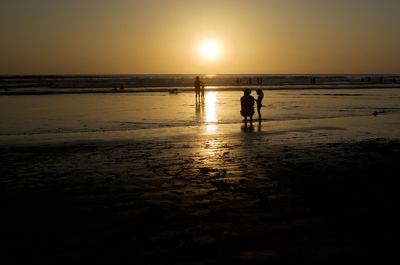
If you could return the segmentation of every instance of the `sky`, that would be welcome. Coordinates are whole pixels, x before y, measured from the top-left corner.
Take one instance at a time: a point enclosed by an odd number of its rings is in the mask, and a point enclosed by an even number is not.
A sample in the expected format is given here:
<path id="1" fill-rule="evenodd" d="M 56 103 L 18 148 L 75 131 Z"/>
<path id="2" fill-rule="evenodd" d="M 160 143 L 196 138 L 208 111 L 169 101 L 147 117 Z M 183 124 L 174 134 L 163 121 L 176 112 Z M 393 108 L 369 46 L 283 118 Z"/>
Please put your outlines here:
<path id="1" fill-rule="evenodd" d="M 394 0 L 206 0 L 57 0 L 1 0 L 0 5 L 0 75 L 15 74 L 198 74 L 321 74 L 332 73 L 355 74 L 400 74 L 400 1 Z M 199 54 L 199 46 L 211 40 L 218 44 L 219 50 L 217 58 L 210 60 Z"/>

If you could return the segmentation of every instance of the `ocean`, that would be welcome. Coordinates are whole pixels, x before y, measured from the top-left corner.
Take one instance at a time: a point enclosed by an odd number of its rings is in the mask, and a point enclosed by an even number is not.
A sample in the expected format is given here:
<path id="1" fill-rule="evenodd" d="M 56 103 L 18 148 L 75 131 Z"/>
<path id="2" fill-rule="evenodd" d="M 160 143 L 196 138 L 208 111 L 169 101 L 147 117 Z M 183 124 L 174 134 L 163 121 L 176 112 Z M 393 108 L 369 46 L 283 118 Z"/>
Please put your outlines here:
<path id="1" fill-rule="evenodd" d="M 0 76 L 0 95 L 39 94 L 62 93 L 92 93 L 137 92 L 156 91 L 161 92 L 168 91 L 175 88 L 181 91 L 189 91 L 193 90 L 193 82 L 196 75 L 176 75 L 61 75 L 25 76 Z M 328 88 L 363 88 L 400 87 L 400 75 L 394 75 L 294 75 L 237 74 L 223 75 L 211 75 L 201 74 L 200 77 L 206 85 L 209 90 L 241 90 L 247 87 L 257 87 L 265 89 Z"/>
<path id="2" fill-rule="evenodd" d="M 173 94 L 165 92 L 109 93 L 27 95 L 5 95 L 0 97 L 0 137 L 37 135 L 50 134 L 56 138 L 69 133 L 115 132 L 165 128 L 175 128 L 204 125 L 211 128 L 223 124 L 241 124 L 243 119 L 240 114 L 240 97 L 244 94 L 240 91 L 211 90 L 206 92 L 203 100 L 197 102 L 193 91 L 189 91 Z M 341 89 L 308 89 L 264 90 L 264 98 L 261 110 L 263 124 L 267 127 L 269 122 L 316 119 L 328 119 L 342 117 L 371 116 L 375 113 L 379 115 L 390 115 L 400 112 L 400 90 L 395 88 L 365 89 Z M 255 88 L 252 94 L 256 98 Z M 254 117 L 258 119 L 257 112 Z"/>

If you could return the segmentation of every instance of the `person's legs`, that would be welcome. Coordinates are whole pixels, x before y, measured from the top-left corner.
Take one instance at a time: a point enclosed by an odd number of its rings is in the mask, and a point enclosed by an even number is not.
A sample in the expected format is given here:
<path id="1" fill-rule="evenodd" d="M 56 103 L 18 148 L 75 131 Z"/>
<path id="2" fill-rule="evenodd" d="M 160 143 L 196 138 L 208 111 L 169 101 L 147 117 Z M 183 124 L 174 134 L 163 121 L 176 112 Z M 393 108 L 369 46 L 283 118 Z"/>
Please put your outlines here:
<path id="1" fill-rule="evenodd" d="M 257 107 L 258 117 L 259 121 L 261 121 L 261 111 L 260 113 L 261 107 Z"/>

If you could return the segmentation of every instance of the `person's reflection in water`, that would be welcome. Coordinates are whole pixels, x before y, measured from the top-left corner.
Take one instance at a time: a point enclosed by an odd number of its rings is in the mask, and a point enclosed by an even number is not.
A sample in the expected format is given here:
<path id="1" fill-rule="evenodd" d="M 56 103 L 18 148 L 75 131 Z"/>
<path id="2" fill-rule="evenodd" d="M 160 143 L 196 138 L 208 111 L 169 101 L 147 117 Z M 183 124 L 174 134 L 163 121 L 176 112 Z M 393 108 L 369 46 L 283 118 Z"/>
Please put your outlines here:
<path id="1" fill-rule="evenodd" d="M 198 101 L 200 100 L 196 100 L 196 104 L 195 108 L 196 112 L 196 120 L 199 124 L 200 123 L 203 121 L 204 116 L 203 112 L 204 113 L 205 104 L 204 100 Z"/>
<path id="2" fill-rule="evenodd" d="M 196 76 L 194 83 L 196 98 L 196 100 L 199 100 L 204 97 L 205 85 L 200 79 L 199 76 Z"/>
<path id="3" fill-rule="evenodd" d="M 247 126 L 247 124 L 242 125 L 241 127 L 241 131 L 244 132 L 248 133 L 255 132 L 255 128 L 257 132 L 262 132 L 262 126 L 260 122 L 259 122 L 256 128 L 253 125 Z"/>
<path id="4" fill-rule="evenodd" d="M 248 126 L 246 125 L 242 125 L 241 127 L 241 131 L 247 133 L 255 132 L 254 131 L 254 126 L 252 125 Z"/>

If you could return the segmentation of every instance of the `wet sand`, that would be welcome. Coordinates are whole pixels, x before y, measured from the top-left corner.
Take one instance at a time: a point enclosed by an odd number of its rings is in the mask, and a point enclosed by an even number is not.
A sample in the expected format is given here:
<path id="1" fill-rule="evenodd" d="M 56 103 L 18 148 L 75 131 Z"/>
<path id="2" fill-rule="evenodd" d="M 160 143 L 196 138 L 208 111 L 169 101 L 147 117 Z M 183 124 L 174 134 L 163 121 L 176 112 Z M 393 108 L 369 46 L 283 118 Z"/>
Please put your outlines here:
<path id="1" fill-rule="evenodd" d="M 266 122 L 252 130 L 243 128 L 240 124 L 204 125 L 180 128 L 152 129 L 77 140 L 73 137 L 55 141 L 53 137 L 13 144 L 3 141 L 0 147 L 1 172 L 0 189 L 2 208 L 1 227 L 4 258 L 32 263 L 89 262 L 97 263 L 172 264 L 267 264 L 360 262 L 370 261 L 383 262 L 397 257 L 400 246 L 400 199 L 398 195 L 400 162 L 400 146 L 397 116 L 379 115 L 375 117 L 360 117 L 280 123 Z M 385 126 L 378 124 L 385 120 Z"/>

